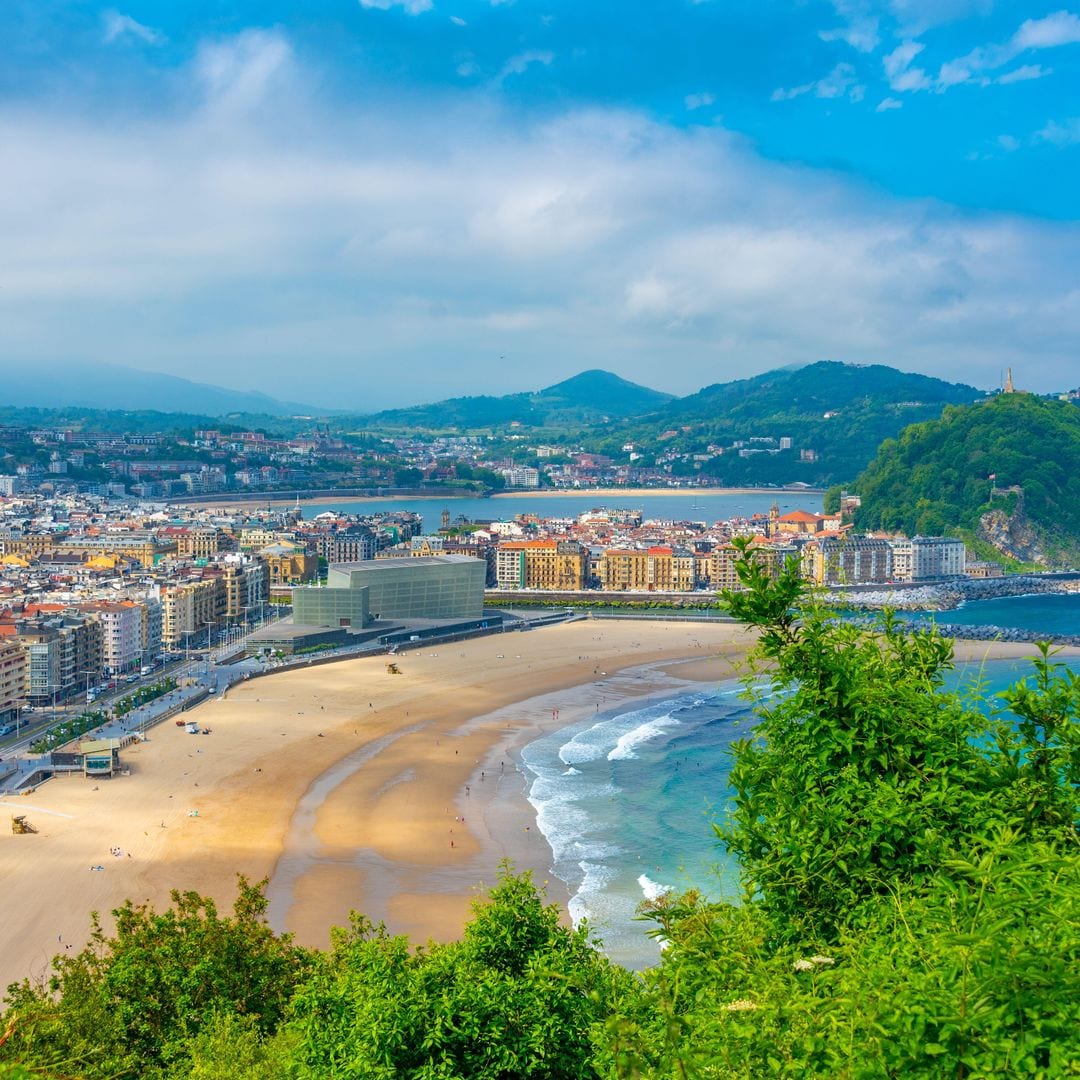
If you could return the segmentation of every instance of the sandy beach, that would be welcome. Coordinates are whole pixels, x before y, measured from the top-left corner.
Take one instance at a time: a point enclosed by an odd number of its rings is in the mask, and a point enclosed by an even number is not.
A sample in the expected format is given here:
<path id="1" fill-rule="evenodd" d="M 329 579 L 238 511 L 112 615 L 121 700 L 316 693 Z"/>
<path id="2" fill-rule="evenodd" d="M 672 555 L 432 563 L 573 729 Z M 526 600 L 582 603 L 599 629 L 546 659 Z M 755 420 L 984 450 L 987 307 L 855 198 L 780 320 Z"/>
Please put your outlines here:
<path id="1" fill-rule="evenodd" d="M 310 946 L 324 946 L 331 924 L 343 924 L 352 908 L 419 942 L 458 937 L 478 889 L 493 882 L 504 857 L 548 884 L 549 898 L 566 904 L 565 892 L 549 875 L 550 851 L 536 827 L 514 752 L 540 734 L 620 703 L 732 677 L 750 641 L 744 629 L 732 624 L 586 621 L 500 635 L 400 654 L 401 675 L 387 674 L 384 657 L 349 660 L 252 680 L 201 706 L 196 715 L 212 734 L 194 736 L 169 723 L 151 730 L 149 741 L 124 752 L 131 774 L 110 780 L 54 779 L 27 796 L 4 798 L 8 814 L 25 813 L 40 831 L 32 836 L 0 832 L 0 876 L 5 898 L 0 924 L 0 978 L 3 986 L 18 978 L 44 976 L 53 954 L 86 942 L 91 909 L 105 914 L 128 898 L 164 907 L 171 889 L 196 890 L 230 905 L 237 871 L 255 880 L 270 878 L 270 921 Z M 1031 655 L 1031 646 L 972 643 L 957 648 L 963 659 Z"/>

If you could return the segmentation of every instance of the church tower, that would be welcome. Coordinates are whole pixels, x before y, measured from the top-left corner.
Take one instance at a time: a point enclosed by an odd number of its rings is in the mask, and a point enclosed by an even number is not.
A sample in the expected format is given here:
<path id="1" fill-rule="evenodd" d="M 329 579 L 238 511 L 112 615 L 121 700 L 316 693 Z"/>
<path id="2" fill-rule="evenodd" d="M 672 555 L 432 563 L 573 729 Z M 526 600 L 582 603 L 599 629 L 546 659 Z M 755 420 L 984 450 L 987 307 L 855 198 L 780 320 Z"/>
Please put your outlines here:
<path id="1" fill-rule="evenodd" d="M 1012 375 L 1012 370 L 1009 366 L 1007 373 L 1003 392 L 1007 394 L 1015 393 Z"/>

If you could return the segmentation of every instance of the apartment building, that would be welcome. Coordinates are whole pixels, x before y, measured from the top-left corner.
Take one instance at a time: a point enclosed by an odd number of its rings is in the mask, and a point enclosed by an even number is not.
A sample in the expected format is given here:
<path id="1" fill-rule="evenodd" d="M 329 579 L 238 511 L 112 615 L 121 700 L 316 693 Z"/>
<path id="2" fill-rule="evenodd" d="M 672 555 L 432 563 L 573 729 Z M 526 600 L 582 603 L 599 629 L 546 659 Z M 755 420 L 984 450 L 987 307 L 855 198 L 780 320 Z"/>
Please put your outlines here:
<path id="1" fill-rule="evenodd" d="M 807 574 L 816 584 L 825 586 L 885 583 L 893 580 L 893 550 L 888 541 L 882 539 L 850 536 L 842 537 L 826 537 L 809 543 L 804 550 L 804 567 Z"/>
<path id="2" fill-rule="evenodd" d="M 228 601 L 226 587 L 220 578 L 206 578 L 161 588 L 162 630 L 163 645 L 167 648 L 178 649 L 192 643 L 197 635 L 207 633 L 208 627 L 224 623 Z"/>
<path id="3" fill-rule="evenodd" d="M 253 558 L 238 558 L 228 557 L 219 567 L 213 567 L 212 573 L 219 573 L 225 592 L 224 618 L 230 622 L 246 621 L 249 612 L 262 606 L 269 600 L 270 567 L 264 560 Z"/>
<path id="4" fill-rule="evenodd" d="M 378 540 L 372 529 L 362 526 L 358 526 L 325 536 L 324 549 L 319 551 L 330 563 L 343 562 L 357 562 L 375 558 L 378 548 Z"/>
<path id="5" fill-rule="evenodd" d="M 606 591 L 646 591 L 649 587 L 649 555 L 644 549 L 605 549 L 601 565 L 601 578 L 602 588 Z"/>
<path id="6" fill-rule="evenodd" d="M 145 654 L 144 622 L 145 614 L 143 605 L 130 601 L 111 602 L 101 601 L 80 606 L 80 611 L 94 613 L 100 622 L 102 633 L 102 667 L 105 674 L 110 676 L 136 670 L 142 664 Z"/>
<path id="7" fill-rule="evenodd" d="M 233 550 L 237 546 L 232 536 L 223 530 L 209 527 L 185 529 L 176 536 L 178 558 L 203 559 L 210 559 L 222 552 Z"/>
<path id="8" fill-rule="evenodd" d="M 915 536 L 912 541 L 913 561 L 912 580 L 921 580 L 964 576 L 966 564 L 966 547 L 962 541 L 948 538 Z"/>
<path id="9" fill-rule="evenodd" d="M 14 636 L 0 637 L 0 723 L 6 723 L 14 720 L 25 699 L 26 671 L 26 656 L 22 647 Z"/>
<path id="10" fill-rule="evenodd" d="M 496 554 L 496 583 L 502 588 L 580 590 L 586 587 L 587 554 L 582 545 L 573 541 L 539 540 L 535 541 L 513 541 L 499 545 Z"/>
<path id="11" fill-rule="evenodd" d="M 54 700 L 64 700 L 77 692 L 88 680 L 96 682 L 103 672 L 103 626 L 96 614 L 64 611 L 36 620 L 28 620 L 17 624 L 16 638 L 25 653 L 27 664 L 27 696 L 33 704 L 42 704 Z"/>
<path id="12" fill-rule="evenodd" d="M 268 528 L 256 526 L 246 526 L 240 531 L 239 542 L 240 550 L 259 550 L 273 544 L 277 537 L 274 531 Z"/>
<path id="13" fill-rule="evenodd" d="M 887 539 L 893 551 L 893 580 L 897 582 L 909 582 L 913 579 L 914 569 L 914 550 L 912 540 L 907 537 L 893 537 Z"/>

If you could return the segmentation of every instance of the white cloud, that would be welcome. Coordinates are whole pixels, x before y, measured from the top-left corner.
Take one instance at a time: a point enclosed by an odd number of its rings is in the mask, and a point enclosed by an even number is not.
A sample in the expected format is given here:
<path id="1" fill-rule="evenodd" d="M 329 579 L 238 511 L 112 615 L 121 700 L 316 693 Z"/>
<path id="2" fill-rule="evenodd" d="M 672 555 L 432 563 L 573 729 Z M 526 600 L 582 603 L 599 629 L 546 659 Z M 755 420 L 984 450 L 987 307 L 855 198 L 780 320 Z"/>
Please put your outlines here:
<path id="1" fill-rule="evenodd" d="M 1026 20 L 1017 31 L 1012 40 L 1012 47 L 1017 51 L 1028 49 L 1038 49 L 1080 43 L 1080 17 L 1065 10 L 1061 10 L 1044 18 Z"/>
<path id="2" fill-rule="evenodd" d="M 924 89 L 930 86 L 930 79 L 924 69 L 910 67 L 912 62 L 925 48 L 925 44 L 912 40 L 908 40 L 903 42 L 883 58 L 883 66 L 886 77 L 892 89 L 898 92 L 905 92 Z"/>
<path id="3" fill-rule="evenodd" d="M 110 9 L 103 12 L 102 19 L 104 30 L 104 42 L 109 43 L 133 38 L 147 44 L 156 45 L 163 44 L 166 40 L 165 35 L 158 30 L 140 23 L 133 18 L 129 16 Z"/>
<path id="4" fill-rule="evenodd" d="M 819 37 L 826 42 L 841 40 L 860 52 L 866 53 L 873 52 L 880 42 L 879 19 L 869 0 L 833 0 L 833 5 L 838 16 L 846 21 L 841 27 L 819 32 Z"/>
<path id="5" fill-rule="evenodd" d="M 902 101 L 892 97 L 886 97 L 876 106 L 875 112 L 884 112 L 899 109 L 903 107 Z"/>
<path id="6" fill-rule="evenodd" d="M 449 18 L 452 24 L 461 27 L 467 26 L 467 21 L 459 16 L 450 16 Z"/>
<path id="7" fill-rule="evenodd" d="M 276 31 L 248 30 L 234 37 L 205 42 L 199 47 L 194 64 L 194 72 L 209 107 L 217 114 L 225 117 L 239 115 L 261 107 L 293 80 L 293 54 L 288 41 Z"/>
<path id="8" fill-rule="evenodd" d="M 715 95 L 710 92 L 702 92 L 688 95 L 684 99 L 684 103 L 687 109 L 692 111 L 704 107 L 710 106 L 715 103 L 716 99 Z"/>
<path id="9" fill-rule="evenodd" d="M 859 84 L 853 65 L 845 63 L 839 63 L 825 76 L 819 80 L 791 88 L 777 88 L 771 95 L 772 101 L 786 101 L 811 93 L 816 97 L 826 99 L 834 99 L 848 95 L 852 101 L 861 101 L 866 88 Z"/>
<path id="10" fill-rule="evenodd" d="M 928 30 L 977 15 L 986 15 L 992 10 L 994 0 L 890 0 L 889 7 L 900 25 L 899 34 L 904 37 L 916 37 Z"/>
<path id="11" fill-rule="evenodd" d="M 1036 134 L 1038 139 L 1060 146 L 1072 145 L 1080 143 L 1080 117 L 1075 117 L 1060 123 L 1052 120 Z"/>
<path id="12" fill-rule="evenodd" d="M 360 6 L 366 9 L 389 10 L 395 7 L 401 7 L 408 15 L 418 15 L 432 10 L 433 6 L 432 0 L 359 0 Z"/>
<path id="13" fill-rule="evenodd" d="M 1007 84 L 1044 77 L 1052 72 L 1036 64 L 1027 64 L 995 78 L 993 73 L 1026 52 L 1080 43 L 1080 17 L 1063 10 L 1041 19 L 1027 19 L 1006 42 L 976 47 L 964 55 L 941 64 L 936 77 L 931 78 L 921 69 L 908 69 L 910 56 L 890 80 L 893 89 L 904 91 L 933 89 L 940 93 L 958 85 L 990 86 L 996 84 Z M 889 56 L 896 57 L 901 53 L 898 48 Z"/>
<path id="14" fill-rule="evenodd" d="M 1044 68 L 1038 64 L 1024 65 L 1002 75 L 997 78 L 996 82 L 1003 85 L 1024 81 L 1036 80 L 1052 74 L 1052 69 Z"/>
<path id="15" fill-rule="evenodd" d="M 998 135 L 997 141 L 999 146 L 1004 150 L 1011 153 L 1017 150 L 1020 146 L 1020 141 L 1013 136 L 1006 134 Z"/>
<path id="16" fill-rule="evenodd" d="M 309 371 L 303 397 L 355 408 L 548 383 L 604 360 L 629 378 L 651 382 L 662 361 L 666 388 L 683 391 L 792 361 L 817 358 L 886 363 L 988 386 L 1017 355 L 1036 356 L 1045 390 L 1068 381 L 1080 333 L 1080 232 L 1072 226 L 888 197 L 845 176 L 766 160 L 721 127 L 668 127 L 634 113 L 598 109 L 524 120 L 501 110 L 496 93 L 426 100 L 321 100 L 284 37 L 265 31 L 204 44 L 190 68 L 178 75 L 177 99 L 149 125 L 141 112 L 99 123 L 93 112 L 0 103 L 0 139 L 6 163 L 0 179 L 0 366 L 58 357 L 103 359 L 241 386 L 269 388 Z M 1047 125 L 1039 138 L 1054 144 L 1080 140 L 1080 120 Z M 513 333 L 513 369 L 493 364 Z"/>
<path id="17" fill-rule="evenodd" d="M 506 61 L 501 70 L 498 79 L 502 80 L 511 75 L 522 74 L 533 64 L 548 66 L 554 61 L 554 53 L 548 50 L 528 50 L 511 57 Z"/>

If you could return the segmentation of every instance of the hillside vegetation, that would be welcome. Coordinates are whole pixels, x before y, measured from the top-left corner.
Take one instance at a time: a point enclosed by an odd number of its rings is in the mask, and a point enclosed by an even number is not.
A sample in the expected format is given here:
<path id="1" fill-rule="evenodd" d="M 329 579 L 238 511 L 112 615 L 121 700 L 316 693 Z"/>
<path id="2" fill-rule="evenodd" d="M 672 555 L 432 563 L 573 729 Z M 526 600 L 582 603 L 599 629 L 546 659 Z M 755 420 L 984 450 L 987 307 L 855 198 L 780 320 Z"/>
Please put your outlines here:
<path id="1" fill-rule="evenodd" d="M 499 396 L 474 396 L 455 398 L 429 404 L 381 412 L 365 419 L 365 425 L 372 429 L 443 431 L 454 429 L 466 431 L 514 423 L 526 428 L 561 428 L 620 420 L 655 410 L 671 399 L 671 395 L 633 383 L 609 372 L 593 369 L 539 391 Z"/>
<path id="2" fill-rule="evenodd" d="M 1076 564 L 1080 559 L 1080 409 L 1068 402 L 1042 399 L 1028 394 L 1004 394 L 978 404 L 946 409 L 940 419 L 909 426 L 895 439 L 887 440 L 853 486 L 863 499 L 855 521 L 859 528 L 899 530 L 911 535 L 968 535 L 992 542 L 1007 555 L 1025 558 L 1041 553 L 1040 562 Z M 1023 489 L 991 498 L 991 487 Z"/>
<path id="3" fill-rule="evenodd" d="M 820 361 L 800 368 L 784 368 L 742 380 L 709 386 L 695 394 L 671 402 L 662 409 L 633 421 L 582 434 L 590 447 L 616 456 L 624 443 L 632 442 L 638 450 L 654 454 L 670 446 L 693 453 L 705 453 L 710 445 L 729 446 L 736 440 L 792 438 L 792 450 L 742 457 L 729 451 L 708 466 L 726 484 L 803 482 L 821 486 L 851 480 L 869 462 L 880 443 L 913 422 L 938 417 L 945 405 L 972 402 L 983 395 L 975 388 L 878 365 L 864 366 Z M 802 460 L 800 450 L 814 451 L 815 460 Z"/>
<path id="4" fill-rule="evenodd" d="M 761 630 L 756 665 L 747 678 L 759 701 L 757 729 L 735 747 L 733 812 L 717 831 L 742 868 L 743 903 L 712 903 L 696 892 L 655 900 L 645 912 L 667 943 L 659 966 L 638 976 L 597 953 L 585 928 L 568 929 L 525 878 L 508 873 L 475 910 L 461 942 L 416 948 L 356 915 L 325 953 L 305 950 L 267 928 L 262 890 L 243 881 L 231 915 L 195 894 L 176 894 L 166 913 L 130 903 L 117 911 L 114 936 L 98 931 L 86 951 L 58 956 L 50 985 L 14 984 L 0 1026 L 0 1079 L 82 1077 L 88 1080 L 590 1080 L 691 1078 L 1050 1077 L 1073 1075 L 1080 1053 L 1079 679 L 1041 656 L 1028 679 L 993 702 L 978 702 L 942 688 L 952 647 L 933 630 L 911 631 L 887 618 L 872 632 L 811 604 L 795 566 L 775 579 L 745 559 L 739 572 L 749 591 L 725 596 L 733 614 Z"/>

